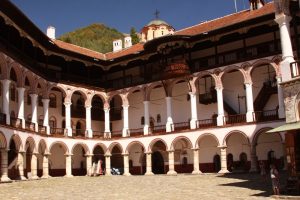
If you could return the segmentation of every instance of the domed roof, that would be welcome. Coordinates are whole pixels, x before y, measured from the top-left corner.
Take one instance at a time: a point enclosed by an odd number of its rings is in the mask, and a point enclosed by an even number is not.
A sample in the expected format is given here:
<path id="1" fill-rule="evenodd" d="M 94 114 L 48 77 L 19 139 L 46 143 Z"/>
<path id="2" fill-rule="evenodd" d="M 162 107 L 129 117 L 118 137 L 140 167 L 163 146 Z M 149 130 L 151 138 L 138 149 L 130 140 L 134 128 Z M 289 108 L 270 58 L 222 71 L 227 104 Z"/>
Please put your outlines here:
<path id="1" fill-rule="evenodd" d="M 170 26 L 168 23 L 160 19 L 155 19 L 151 21 L 147 24 L 147 26 L 156 25 L 160 25 L 164 24 L 165 25 Z"/>

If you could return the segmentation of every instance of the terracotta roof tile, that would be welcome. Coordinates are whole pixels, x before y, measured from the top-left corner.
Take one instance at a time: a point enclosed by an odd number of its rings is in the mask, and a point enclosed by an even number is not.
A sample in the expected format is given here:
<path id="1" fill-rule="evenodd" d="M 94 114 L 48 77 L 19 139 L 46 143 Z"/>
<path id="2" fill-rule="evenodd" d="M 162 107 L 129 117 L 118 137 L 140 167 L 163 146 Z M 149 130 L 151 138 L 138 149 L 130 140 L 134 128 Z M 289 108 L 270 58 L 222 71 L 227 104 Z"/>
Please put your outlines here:
<path id="1" fill-rule="evenodd" d="M 190 27 L 177 31 L 173 34 L 178 35 L 194 35 L 202 33 L 207 32 L 221 28 L 235 24 L 252 19 L 272 13 L 274 13 L 275 9 L 273 3 L 268 3 L 263 7 L 259 9 L 251 11 L 250 10 L 246 10 L 236 13 L 219 18 L 209 21 Z"/>
<path id="2" fill-rule="evenodd" d="M 134 45 L 129 48 L 125 49 L 115 52 L 111 52 L 104 54 L 106 55 L 106 59 L 109 60 L 124 56 L 131 54 L 133 54 L 144 50 L 144 43 L 139 43 Z"/>
<path id="3" fill-rule="evenodd" d="M 98 59 L 105 60 L 105 55 L 101 53 L 85 48 L 75 45 L 58 40 L 53 40 L 54 43 L 59 47 L 63 49 L 71 51 L 87 56 Z"/>

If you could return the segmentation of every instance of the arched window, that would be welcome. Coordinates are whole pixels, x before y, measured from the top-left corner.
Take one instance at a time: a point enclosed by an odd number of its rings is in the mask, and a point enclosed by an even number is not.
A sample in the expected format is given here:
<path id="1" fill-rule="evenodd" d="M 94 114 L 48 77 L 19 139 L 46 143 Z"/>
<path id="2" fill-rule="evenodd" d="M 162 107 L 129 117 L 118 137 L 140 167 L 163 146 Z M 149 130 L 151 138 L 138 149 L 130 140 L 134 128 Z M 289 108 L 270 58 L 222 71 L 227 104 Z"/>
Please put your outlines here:
<path id="1" fill-rule="evenodd" d="M 44 117 L 43 115 L 40 115 L 38 122 L 39 125 L 43 125 Z"/>
<path id="2" fill-rule="evenodd" d="M 49 101 L 50 99 L 49 106 L 51 108 L 56 108 L 57 103 L 56 102 L 56 95 L 52 93 L 49 95 Z"/>
<path id="3" fill-rule="evenodd" d="M 52 128 L 56 128 L 56 118 L 53 116 L 51 116 L 49 120 L 49 126 Z"/>

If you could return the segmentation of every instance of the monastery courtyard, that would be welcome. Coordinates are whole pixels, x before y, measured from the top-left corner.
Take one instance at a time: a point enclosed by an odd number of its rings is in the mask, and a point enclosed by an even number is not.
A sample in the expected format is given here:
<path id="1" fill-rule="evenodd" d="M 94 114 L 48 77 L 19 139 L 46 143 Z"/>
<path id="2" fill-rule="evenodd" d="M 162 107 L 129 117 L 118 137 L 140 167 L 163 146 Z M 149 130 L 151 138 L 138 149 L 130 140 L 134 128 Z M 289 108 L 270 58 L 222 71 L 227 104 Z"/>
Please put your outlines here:
<path id="1" fill-rule="evenodd" d="M 225 176 L 219 176 L 215 174 L 207 174 L 205 175 L 188 175 L 168 176 L 164 175 L 146 176 L 131 176 L 91 177 L 55 178 L 33 181 L 16 182 L 8 184 L 0 184 L 0 199 L 20 199 L 24 200 L 43 199 L 73 199 L 87 199 L 132 200 L 156 199 L 165 200 L 170 199 L 174 200 L 179 199 L 183 200 L 188 199 L 223 199 L 272 199 L 271 181 L 268 178 L 265 183 L 258 174 L 233 174 Z"/>

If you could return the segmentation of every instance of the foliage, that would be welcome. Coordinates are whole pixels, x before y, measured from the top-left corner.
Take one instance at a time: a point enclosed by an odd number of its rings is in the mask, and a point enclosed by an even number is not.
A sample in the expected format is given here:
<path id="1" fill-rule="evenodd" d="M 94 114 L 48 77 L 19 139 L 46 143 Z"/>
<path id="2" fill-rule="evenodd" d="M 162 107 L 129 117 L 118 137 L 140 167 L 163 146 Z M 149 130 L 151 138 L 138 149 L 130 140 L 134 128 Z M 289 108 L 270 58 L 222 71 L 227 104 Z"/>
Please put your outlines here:
<path id="1" fill-rule="evenodd" d="M 133 45 L 139 43 L 139 37 L 134 27 L 133 26 L 130 30 L 130 35 L 132 39 L 132 43 Z"/>
<path id="2" fill-rule="evenodd" d="M 114 39 L 122 39 L 124 38 L 124 34 L 120 32 L 113 28 L 108 27 L 103 24 L 93 24 L 86 27 L 75 30 L 75 31 L 64 34 L 58 38 L 59 40 L 76 45 L 89 49 L 99 52 L 104 53 L 110 52 L 114 49 L 112 44 Z"/>

